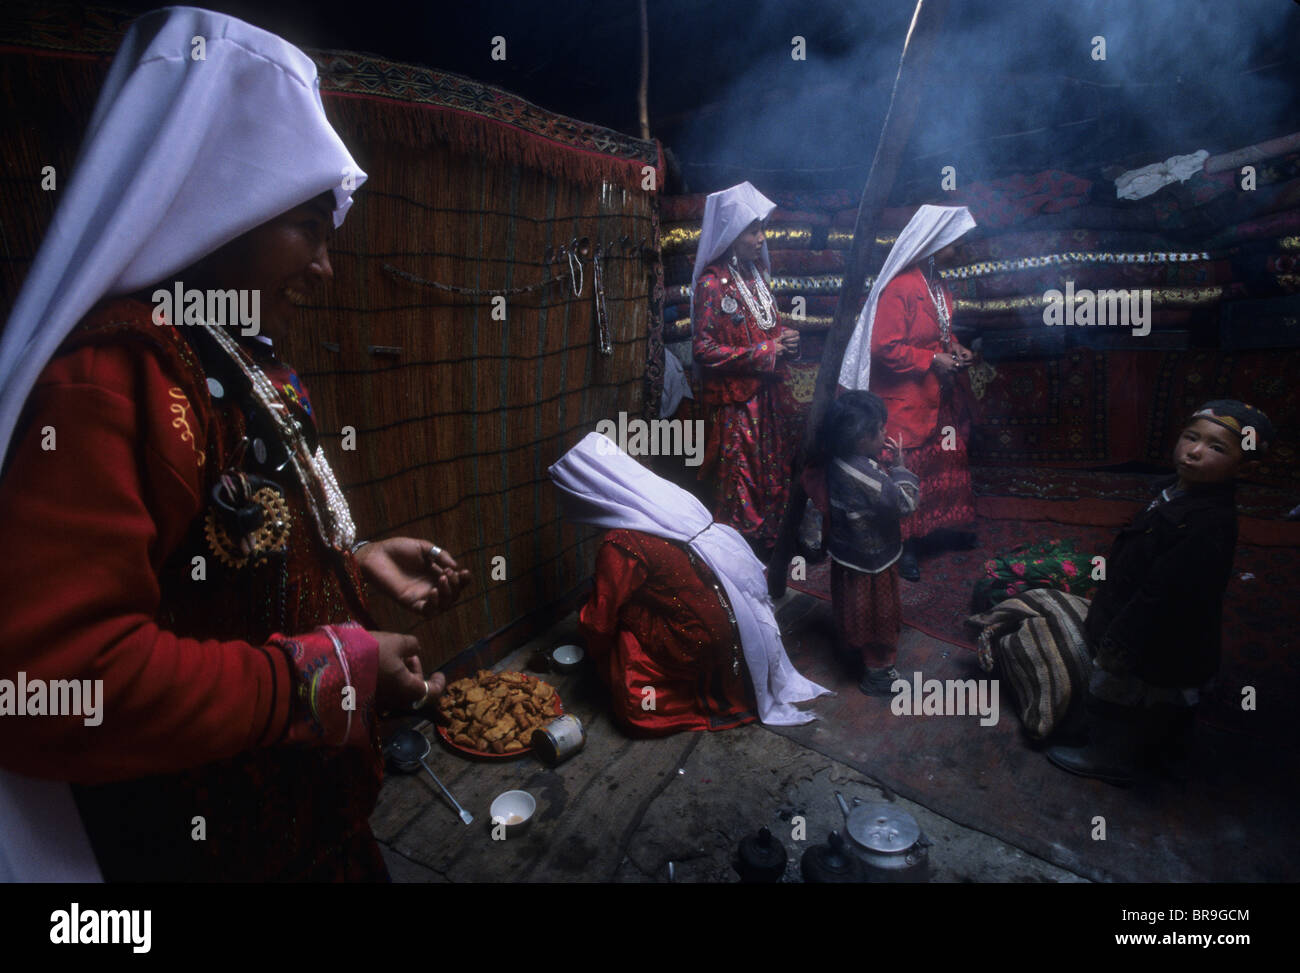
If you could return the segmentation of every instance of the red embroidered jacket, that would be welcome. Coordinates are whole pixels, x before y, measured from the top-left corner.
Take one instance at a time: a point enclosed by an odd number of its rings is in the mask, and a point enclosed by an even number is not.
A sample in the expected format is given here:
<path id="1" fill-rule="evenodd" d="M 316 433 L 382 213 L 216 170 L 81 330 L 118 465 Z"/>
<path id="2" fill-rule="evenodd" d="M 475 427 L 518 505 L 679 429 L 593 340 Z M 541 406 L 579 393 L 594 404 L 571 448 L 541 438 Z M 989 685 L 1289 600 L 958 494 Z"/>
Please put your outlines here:
<path id="1" fill-rule="evenodd" d="M 902 435 L 905 449 L 918 448 L 938 432 L 938 418 L 942 389 L 939 377 L 930 367 L 934 354 L 950 350 L 942 344 L 937 311 L 928 291 L 923 272 L 917 267 L 900 274 L 888 283 L 879 302 L 872 331 L 870 389 L 884 401 L 888 410 L 887 432 L 892 436 Z M 954 382 L 961 389 L 969 388 L 966 375 L 957 375 Z M 945 286 L 944 293 L 949 309 L 955 304 L 951 294 Z"/>
<path id="2" fill-rule="evenodd" d="M 586 645 L 610 693 L 613 713 L 626 730 L 638 736 L 659 736 L 681 731 L 729 728 L 756 720 L 753 693 L 736 632 L 717 592 L 709 585 L 716 582 L 711 571 L 676 542 L 636 531 L 617 529 L 606 532 L 598 553 L 592 595 L 580 612 L 579 621 Z"/>
<path id="3" fill-rule="evenodd" d="M 378 646 L 368 632 L 345 623 L 365 615 L 356 593 L 333 572 L 293 489 L 287 491 L 293 518 L 287 563 L 292 587 L 271 598 L 301 634 L 291 639 L 271 628 L 256 599 L 267 586 L 270 570 L 228 569 L 202 540 L 210 487 L 243 429 L 233 404 L 214 405 L 198 361 L 179 328 L 154 326 L 144 303 L 122 300 L 93 312 L 42 374 L 29 400 L 0 488 L 0 583 L 7 605 L 0 617 L 0 679 L 104 681 L 100 723 L 89 727 L 79 714 L 3 720 L 0 760 L 12 772 L 88 785 L 77 788 L 78 803 L 106 877 L 236 878 L 325 877 L 340 873 L 320 842 L 362 841 L 380 776 L 372 709 Z M 350 670 L 345 677 L 332 640 L 317 627 L 333 622 Z M 354 713 L 340 705 L 348 675 L 356 694 Z M 204 817 L 207 837 L 196 842 L 191 835 L 195 815 Z"/>
<path id="4" fill-rule="evenodd" d="M 693 310 L 693 357 L 703 372 L 703 400 L 706 407 L 745 402 L 755 397 L 765 383 L 784 380 L 788 371 L 785 361 L 778 357 L 780 347 L 775 339 L 781 329 L 779 323 L 769 331 L 761 329 L 741 298 L 730 267 L 710 265 L 697 280 Z M 723 301 L 728 298 L 737 305 L 733 311 L 723 310 Z"/>

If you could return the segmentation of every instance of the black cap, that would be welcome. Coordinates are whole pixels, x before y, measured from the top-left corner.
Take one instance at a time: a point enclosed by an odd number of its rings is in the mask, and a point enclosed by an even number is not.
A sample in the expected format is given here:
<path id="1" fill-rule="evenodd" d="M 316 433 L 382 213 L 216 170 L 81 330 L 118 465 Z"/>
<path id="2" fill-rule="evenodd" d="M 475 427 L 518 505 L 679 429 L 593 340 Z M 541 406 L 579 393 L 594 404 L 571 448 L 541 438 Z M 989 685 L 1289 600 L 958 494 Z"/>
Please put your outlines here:
<path id="1" fill-rule="evenodd" d="M 1235 400 L 1214 400 L 1204 404 L 1189 418 L 1188 424 L 1202 418 L 1213 422 L 1240 434 L 1248 427 L 1254 428 L 1257 448 L 1261 451 L 1266 450 L 1275 437 L 1275 429 L 1270 419 L 1260 410 L 1248 404 Z"/>

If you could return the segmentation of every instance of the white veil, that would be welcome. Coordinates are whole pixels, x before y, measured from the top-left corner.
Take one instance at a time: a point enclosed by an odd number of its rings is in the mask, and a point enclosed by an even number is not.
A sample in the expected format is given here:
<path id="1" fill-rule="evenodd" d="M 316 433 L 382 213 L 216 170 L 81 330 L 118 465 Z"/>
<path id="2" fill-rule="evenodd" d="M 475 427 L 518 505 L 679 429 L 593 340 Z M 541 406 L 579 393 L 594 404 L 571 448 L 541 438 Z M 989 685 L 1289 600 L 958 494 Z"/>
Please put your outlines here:
<path id="1" fill-rule="evenodd" d="M 967 207 L 946 207 L 922 205 L 900 233 L 872 287 L 845 351 L 840 371 L 839 384 L 850 390 L 864 390 L 869 387 L 871 356 L 871 340 L 877 306 L 887 284 L 915 261 L 932 255 L 958 239 L 976 225 Z"/>
<path id="2" fill-rule="evenodd" d="M 688 543 L 721 580 L 736 619 L 762 722 L 773 725 L 802 725 L 816 717 L 798 709 L 793 705 L 831 692 L 801 676 L 788 659 L 775 618 L 762 566 L 741 536 L 731 527 L 713 522 L 707 510 L 691 494 L 645 469 L 604 436 L 591 432 L 550 468 L 550 475 L 562 494 L 562 508 L 569 519 L 610 529 L 623 528 Z"/>
<path id="3" fill-rule="evenodd" d="M 765 221 L 777 206 L 747 181 L 722 191 L 712 193 L 707 197 L 690 289 L 691 299 L 692 331 L 694 327 L 693 303 L 696 285 L 704 269 L 721 257 L 743 231 L 756 220 Z M 770 256 L 765 240 L 762 250 L 762 267 L 770 272 Z"/>
<path id="4" fill-rule="evenodd" d="M 350 192 L 366 179 L 325 117 L 314 63 L 301 51 L 279 37 L 231 17 L 196 8 L 174 7 L 145 14 L 129 28 L 106 78 L 75 167 L 0 340 L 0 458 L 5 455 L 26 399 L 43 367 L 82 317 L 102 298 L 130 292 L 166 278 L 243 233 L 329 190 L 334 190 L 336 227 L 351 204 Z M 98 881 L 101 876 L 67 783 L 22 778 L 0 769 L 0 881 Z"/>
<path id="5" fill-rule="evenodd" d="M 335 226 L 340 225 L 351 202 L 350 191 L 366 179 L 325 117 L 314 62 L 281 38 L 233 18 L 197 8 L 175 7 L 144 14 L 127 32 L 107 76 L 73 172 L 0 340 L 0 458 L 5 454 L 24 402 L 41 371 L 76 323 L 102 298 L 131 292 L 164 279 L 254 227 L 332 188 L 336 199 Z M 195 38 L 203 38 L 203 60 L 196 60 Z"/>

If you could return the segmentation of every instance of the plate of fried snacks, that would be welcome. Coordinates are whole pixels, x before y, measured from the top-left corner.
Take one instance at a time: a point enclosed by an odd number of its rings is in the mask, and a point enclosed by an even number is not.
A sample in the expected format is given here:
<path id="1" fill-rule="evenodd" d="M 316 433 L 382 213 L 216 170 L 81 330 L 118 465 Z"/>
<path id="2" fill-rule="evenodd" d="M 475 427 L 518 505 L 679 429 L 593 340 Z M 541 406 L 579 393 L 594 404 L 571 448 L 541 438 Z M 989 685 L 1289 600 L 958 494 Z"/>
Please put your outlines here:
<path id="1" fill-rule="evenodd" d="M 475 676 L 463 678 L 449 684 L 437 703 L 437 729 L 443 740 L 452 747 L 473 756 L 496 759 L 517 757 L 530 752 L 533 732 L 564 712 L 557 692 L 551 685 L 521 672 L 479 670 Z"/>

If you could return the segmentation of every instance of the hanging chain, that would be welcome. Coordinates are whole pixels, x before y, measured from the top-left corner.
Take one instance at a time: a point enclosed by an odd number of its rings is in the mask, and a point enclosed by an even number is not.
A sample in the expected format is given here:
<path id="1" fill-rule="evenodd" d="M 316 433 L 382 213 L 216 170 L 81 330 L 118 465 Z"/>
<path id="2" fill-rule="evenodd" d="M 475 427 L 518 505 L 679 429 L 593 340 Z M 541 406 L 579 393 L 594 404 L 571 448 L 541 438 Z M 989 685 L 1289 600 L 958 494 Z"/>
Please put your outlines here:
<path id="1" fill-rule="evenodd" d="M 446 292 L 471 297 L 513 296 L 537 292 L 570 279 L 571 273 L 564 273 L 530 285 L 506 289 L 480 289 L 468 288 L 427 280 L 385 263 L 382 268 L 391 275 L 420 285 L 434 288 Z"/>

